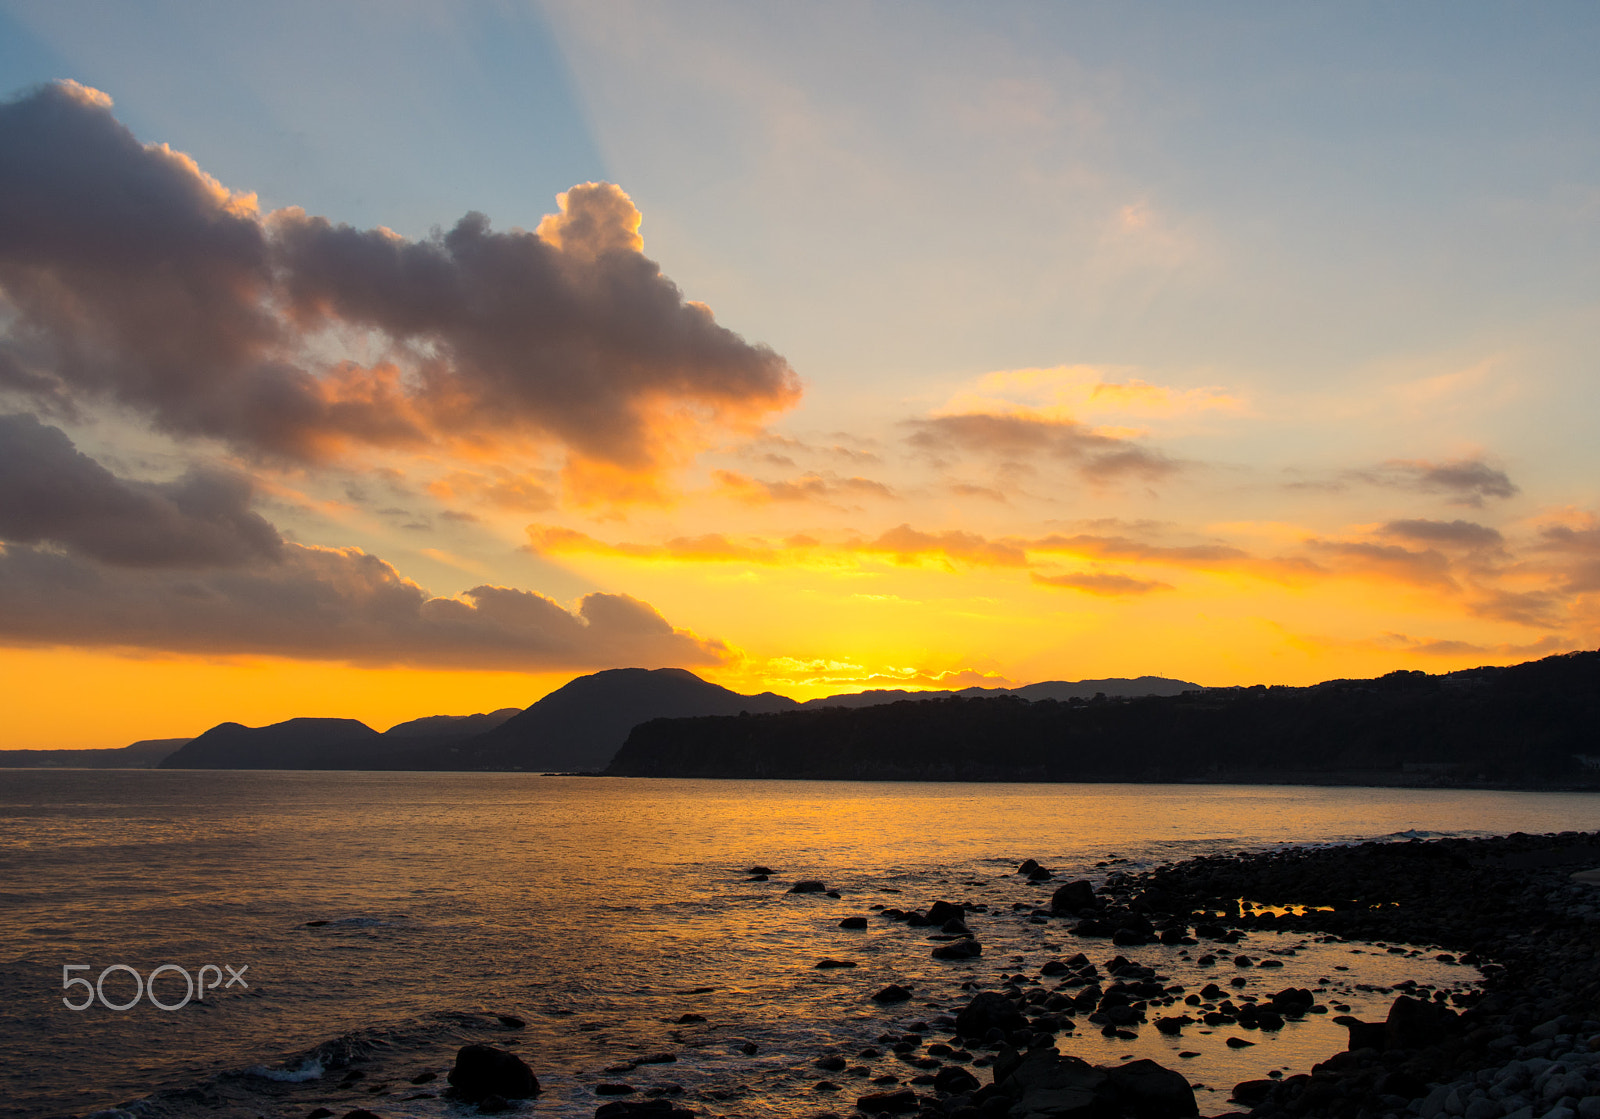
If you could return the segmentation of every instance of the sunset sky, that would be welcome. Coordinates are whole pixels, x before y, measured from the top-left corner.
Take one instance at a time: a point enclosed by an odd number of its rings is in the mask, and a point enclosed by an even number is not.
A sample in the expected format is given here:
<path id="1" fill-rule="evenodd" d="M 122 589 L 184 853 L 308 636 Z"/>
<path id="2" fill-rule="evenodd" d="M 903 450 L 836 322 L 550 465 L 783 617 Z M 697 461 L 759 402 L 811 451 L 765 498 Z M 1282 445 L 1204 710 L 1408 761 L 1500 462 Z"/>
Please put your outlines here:
<path id="1" fill-rule="evenodd" d="M 581 672 L 679 665 L 732 688 L 807 697 L 874 687 L 955 687 L 1156 673 L 1217 686 L 1454 669 L 1600 645 L 1600 9 L 1592 5 L 449 3 L 0 3 L 0 747 L 104 746 L 304 715 L 357 717 L 380 729 L 412 717 L 526 705 Z"/>

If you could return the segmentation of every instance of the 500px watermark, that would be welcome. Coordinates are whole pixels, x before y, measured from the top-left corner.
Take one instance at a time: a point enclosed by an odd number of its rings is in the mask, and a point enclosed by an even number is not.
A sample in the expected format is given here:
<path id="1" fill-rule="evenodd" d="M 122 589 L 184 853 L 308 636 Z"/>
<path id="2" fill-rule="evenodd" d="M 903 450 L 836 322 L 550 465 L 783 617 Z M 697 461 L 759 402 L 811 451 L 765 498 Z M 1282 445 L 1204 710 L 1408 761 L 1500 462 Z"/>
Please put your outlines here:
<path id="1" fill-rule="evenodd" d="M 80 984 L 84 989 L 81 1003 L 63 995 L 62 1002 L 69 1010 L 84 1011 L 97 1001 L 107 1009 L 119 1012 L 131 1010 L 144 997 L 159 1010 L 176 1011 L 187 1005 L 191 1000 L 203 1001 L 206 990 L 232 987 L 236 984 L 249 988 L 243 976 L 249 969 L 249 964 L 236 969 L 229 965 L 208 964 L 199 968 L 197 977 L 179 965 L 165 964 L 152 969 L 147 979 L 134 968 L 125 964 L 113 964 L 102 970 L 94 983 L 84 976 L 72 975 L 76 971 L 90 971 L 90 964 L 63 964 L 62 988 L 69 991 Z M 133 997 L 129 1001 L 118 1003 L 108 998 L 105 989 L 107 978 L 121 972 L 131 976 L 135 985 Z M 167 974 L 181 976 L 186 986 L 182 1001 L 164 1002 L 156 995 L 156 980 Z M 223 982 L 223 970 L 228 972 L 227 983 Z M 175 990 L 169 990 L 168 998 L 175 994 Z"/>

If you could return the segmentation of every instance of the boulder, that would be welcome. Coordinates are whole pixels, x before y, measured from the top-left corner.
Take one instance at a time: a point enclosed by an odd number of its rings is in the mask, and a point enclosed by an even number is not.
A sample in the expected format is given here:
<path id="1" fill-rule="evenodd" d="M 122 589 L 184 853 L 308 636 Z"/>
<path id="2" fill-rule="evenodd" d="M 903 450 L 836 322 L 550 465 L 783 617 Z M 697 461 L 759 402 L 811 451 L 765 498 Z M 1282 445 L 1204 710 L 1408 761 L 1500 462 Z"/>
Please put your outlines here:
<path id="1" fill-rule="evenodd" d="M 889 1113 L 900 1113 L 915 1110 L 920 1106 L 915 1092 L 910 1089 L 903 1089 L 898 1091 L 865 1095 L 857 1099 L 856 1105 L 859 1109 L 870 1114 Z"/>
<path id="2" fill-rule="evenodd" d="M 1027 1027 L 1027 1021 L 1018 1008 L 1006 997 L 996 992 L 979 992 L 956 1016 L 955 1032 L 958 1036 L 972 1038 L 984 1038 L 991 1029 L 998 1029 L 1005 1035 Z"/>
<path id="3" fill-rule="evenodd" d="M 1058 886 L 1051 896 L 1051 909 L 1058 913 L 1077 913 L 1083 910 L 1094 908 L 1096 903 L 1094 887 L 1086 880 L 1078 880 Z"/>
<path id="4" fill-rule="evenodd" d="M 1399 996 L 1392 1005 L 1383 1028 L 1383 1049 L 1419 1049 L 1437 1044 L 1458 1033 L 1460 1029 L 1459 1019 L 1453 1011 L 1436 1002 Z"/>
<path id="5" fill-rule="evenodd" d="M 981 956 L 982 948 L 980 943 L 972 939 L 963 939 L 935 947 L 932 951 L 932 958 L 944 960 L 969 960 Z"/>
<path id="6" fill-rule="evenodd" d="M 819 880 L 799 880 L 791 886 L 788 892 L 797 894 L 816 893 L 827 893 L 826 884 Z"/>
<path id="7" fill-rule="evenodd" d="M 965 920 L 965 910 L 962 906 L 942 900 L 937 900 L 928 907 L 925 917 L 928 923 L 941 925 L 951 920 Z"/>
<path id="8" fill-rule="evenodd" d="M 494 1094 L 510 1099 L 526 1099 L 540 1094 L 539 1082 L 527 1064 L 515 1054 L 486 1045 L 467 1045 L 458 1051 L 455 1065 L 448 1075 L 448 1081 L 459 1095 L 469 1100 L 479 1100 Z"/>
<path id="9" fill-rule="evenodd" d="M 1124 1112 L 1149 1119 L 1166 1119 L 1170 1117 L 1198 1115 L 1197 1101 L 1186 1077 L 1151 1060 L 1143 1059 L 1105 1070 L 1111 1088 Z"/>
<path id="10" fill-rule="evenodd" d="M 843 919 L 838 923 L 838 927 L 844 929 L 864 929 L 868 927 L 868 920 L 864 917 L 857 916 L 853 917 L 847 917 Z"/>
<path id="11" fill-rule="evenodd" d="M 980 1083 L 972 1073 L 964 1067 L 957 1065 L 950 1065 L 941 1068 L 934 1078 L 934 1086 L 937 1091 L 953 1094 L 977 1091 L 980 1087 Z"/>
<path id="12" fill-rule="evenodd" d="M 875 1001 L 886 1004 L 890 1003 L 908 1001 L 912 996 L 912 992 L 900 984 L 891 984 L 870 996 Z"/>

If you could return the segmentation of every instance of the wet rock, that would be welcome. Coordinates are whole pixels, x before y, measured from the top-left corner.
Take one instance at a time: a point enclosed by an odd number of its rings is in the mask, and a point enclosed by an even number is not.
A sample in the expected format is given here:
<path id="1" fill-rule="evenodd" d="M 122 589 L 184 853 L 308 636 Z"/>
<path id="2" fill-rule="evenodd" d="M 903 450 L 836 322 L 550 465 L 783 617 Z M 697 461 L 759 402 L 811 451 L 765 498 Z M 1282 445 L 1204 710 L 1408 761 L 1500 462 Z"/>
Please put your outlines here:
<path id="1" fill-rule="evenodd" d="M 933 1077 L 933 1084 L 937 1091 L 955 1094 L 978 1091 L 980 1084 L 976 1077 L 966 1068 L 952 1065 L 943 1068 Z"/>
<path id="2" fill-rule="evenodd" d="M 907 1001 L 912 997 L 912 992 L 904 986 L 897 984 L 890 984 L 870 997 L 875 1001 L 884 1004 Z"/>
<path id="3" fill-rule="evenodd" d="M 1051 896 L 1051 909 L 1057 913 L 1069 913 L 1076 914 L 1095 907 L 1096 902 L 1094 887 L 1086 880 L 1078 880 L 1058 886 Z"/>
<path id="4" fill-rule="evenodd" d="M 793 884 L 787 892 L 793 894 L 826 893 L 828 888 L 825 883 L 819 880 L 799 880 Z"/>
<path id="5" fill-rule="evenodd" d="M 1032 881 L 1044 881 L 1054 878 L 1053 873 L 1031 858 L 1024 861 L 1016 872 Z"/>
<path id="6" fill-rule="evenodd" d="M 957 935 L 970 935 L 971 931 L 964 921 L 959 918 L 953 918 L 943 923 L 940 927 L 941 933 Z"/>
<path id="7" fill-rule="evenodd" d="M 819 969 L 843 969 L 854 968 L 859 966 L 853 961 L 825 958 L 817 962 L 814 966 Z"/>
<path id="8" fill-rule="evenodd" d="M 526 1099 L 540 1094 L 539 1082 L 527 1064 L 515 1054 L 486 1045 L 467 1045 L 458 1051 L 455 1065 L 447 1076 L 448 1081 L 460 1096 L 469 1100 L 477 1100 L 496 1094 L 509 1099 Z"/>
<path id="9" fill-rule="evenodd" d="M 306 1119 L 330 1119 L 335 1113 L 329 1109 L 324 1107 L 317 1107 L 307 1114 Z M 94 1113 L 97 1114 L 112 1114 L 110 1113 Z"/>
<path id="10" fill-rule="evenodd" d="M 896 1114 L 916 1110 L 919 1102 L 915 1092 L 909 1088 L 893 1092 L 869 1094 L 858 1098 L 855 1104 L 859 1109 L 869 1114 Z"/>
<path id="11" fill-rule="evenodd" d="M 838 927 L 844 929 L 864 929 L 868 927 L 868 922 L 865 917 L 856 916 L 843 918 L 838 924 Z"/>
<path id="12" fill-rule="evenodd" d="M 340 1119 L 382 1119 L 382 1117 L 364 1108 L 359 1108 L 346 1112 Z"/>
<path id="13" fill-rule="evenodd" d="M 962 906 L 942 900 L 937 900 L 928 907 L 925 918 L 929 924 L 941 925 L 950 920 L 964 920 L 966 912 Z"/>
<path id="14" fill-rule="evenodd" d="M 683 1014 L 676 1020 L 676 1024 L 692 1024 L 703 1023 L 707 1021 L 706 1016 L 691 1012 Z"/>
<path id="15" fill-rule="evenodd" d="M 1384 1028 L 1384 1049 L 1417 1049 L 1437 1044 L 1460 1032 L 1460 1025 L 1457 1014 L 1437 1002 L 1401 996 L 1392 1004 Z"/>
<path id="16" fill-rule="evenodd" d="M 496 1016 L 499 1023 L 505 1028 L 509 1030 L 519 1030 L 525 1028 L 526 1024 L 525 1020 L 517 1016 L 501 1014 Z"/>
<path id="17" fill-rule="evenodd" d="M 595 1111 L 595 1119 L 694 1119 L 695 1113 L 689 1110 L 675 1107 L 670 1101 L 663 1099 L 646 1100 L 618 1100 L 603 1104 Z"/>
<path id="18" fill-rule="evenodd" d="M 1241 1082 L 1234 1087 L 1231 1096 L 1232 1101 L 1254 1108 L 1266 1102 L 1278 1085 L 1277 1081 L 1270 1079 L 1258 1079 Z"/>
<path id="19" fill-rule="evenodd" d="M 956 1032 L 960 1037 L 981 1039 L 987 1037 L 991 1030 L 999 1030 L 1003 1036 L 1028 1026 L 1024 1016 L 1010 1000 L 996 992 L 981 992 L 973 997 L 969 1002 L 956 1016 Z"/>
<path id="20" fill-rule="evenodd" d="M 747 1041 L 742 1043 L 739 1047 L 740 1052 L 746 1055 L 756 1055 L 760 1050 L 760 1046 L 753 1042 Z"/>
<path id="21" fill-rule="evenodd" d="M 964 939 L 935 947 L 931 954 L 933 959 L 950 960 L 968 960 L 978 958 L 982 953 L 982 946 L 974 939 Z"/>
<path id="22" fill-rule="evenodd" d="M 417 1085 L 431 1083 L 437 1079 L 438 1073 L 431 1071 L 425 1071 L 410 1079 L 410 1083 Z"/>
<path id="23" fill-rule="evenodd" d="M 1241 1048 L 1252 1047 L 1255 1043 L 1243 1038 L 1236 1036 L 1229 1036 L 1226 1040 L 1226 1045 L 1231 1048 Z"/>
<path id="24" fill-rule="evenodd" d="M 636 1063 L 641 1065 L 654 1064 L 675 1063 L 678 1059 L 677 1054 L 670 1052 L 660 1052 L 648 1056 L 637 1058 Z"/>
<path id="25" fill-rule="evenodd" d="M 813 1062 L 815 1066 L 825 1071 L 835 1072 L 845 1070 L 847 1063 L 844 1058 L 836 1055 L 826 1055 Z"/>
<path id="26" fill-rule="evenodd" d="M 1192 1089 L 1184 1075 L 1145 1058 L 1104 1070 L 1108 1076 L 1110 1087 L 1124 1111 L 1152 1119 L 1166 1119 L 1173 1116 L 1198 1116 L 1198 1106 Z"/>
<path id="27" fill-rule="evenodd" d="M 768 867 L 757 865 L 747 869 L 745 873 L 751 875 L 771 875 L 776 872 Z"/>

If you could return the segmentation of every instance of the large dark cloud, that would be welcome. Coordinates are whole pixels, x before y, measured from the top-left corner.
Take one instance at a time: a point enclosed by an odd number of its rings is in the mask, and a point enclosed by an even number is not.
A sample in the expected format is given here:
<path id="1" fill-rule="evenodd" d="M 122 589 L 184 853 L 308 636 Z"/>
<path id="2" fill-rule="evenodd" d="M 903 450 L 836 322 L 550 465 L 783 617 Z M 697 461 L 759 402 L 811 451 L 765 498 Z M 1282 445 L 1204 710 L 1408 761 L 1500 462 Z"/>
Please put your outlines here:
<path id="1" fill-rule="evenodd" d="M 1381 535 L 1406 539 L 1440 547 L 1454 547 L 1472 550 L 1500 550 L 1504 544 L 1504 538 L 1499 531 L 1491 527 L 1459 519 L 1448 522 L 1419 519 L 1404 519 L 1388 522 L 1378 530 Z"/>
<path id="2" fill-rule="evenodd" d="M 215 436 L 242 451 L 307 460 L 327 459 L 351 444 L 391 446 L 499 436 L 553 441 L 578 458 L 636 473 L 660 467 L 684 437 L 686 416 L 739 423 L 795 402 L 796 377 L 780 357 L 716 324 L 708 308 L 688 301 L 640 250 L 638 213 L 622 190 L 605 183 L 575 187 L 537 233 L 492 231 L 483 215 L 469 214 L 447 232 L 422 241 L 339 225 L 291 209 L 261 218 L 252 197 L 230 193 L 180 152 L 141 143 L 115 119 L 106 96 L 72 83 L 56 83 L 0 107 L 0 285 L 12 319 L 0 343 L 0 384 L 45 404 L 104 399 L 134 409 L 171 434 Z M 371 331 L 389 346 L 389 359 L 372 367 L 317 364 L 305 342 L 329 324 Z"/>
<path id="3" fill-rule="evenodd" d="M 44 425 L 31 415 L 0 415 L 0 541 L 27 544 L 50 543 L 111 565 L 200 567 L 276 561 L 283 545 L 276 528 L 249 508 L 253 490 L 249 480 L 237 475 L 196 467 L 180 480 L 166 484 L 125 481 L 77 450 L 61 429 Z"/>
<path id="4" fill-rule="evenodd" d="M 480 585 L 455 598 L 433 597 L 379 558 L 354 549 L 320 549 L 285 543 L 280 562 L 245 568 L 188 572 L 110 567 L 44 548 L 7 545 L 0 552 L 0 641 L 12 644 L 130 647 L 191 653 L 271 655 L 372 665 L 523 670 L 711 664 L 727 659 L 727 647 L 675 629 L 648 604 L 624 595 L 588 594 L 574 613 L 536 592 Z"/>
<path id="5" fill-rule="evenodd" d="M 267 654 L 358 663 L 523 670 L 718 663 L 731 655 L 726 646 L 674 628 L 648 604 L 622 594 L 590 594 L 572 611 L 535 592 L 483 585 L 454 598 L 433 597 L 378 557 L 357 550 L 308 547 L 283 541 L 273 525 L 251 510 L 252 484 L 240 476 L 198 468 L 173 483 L 124 480 L 76 449 L 64 433 L 27 415 L 0 415 L 0 643 L 125 647 L 208 654 Z"/>

